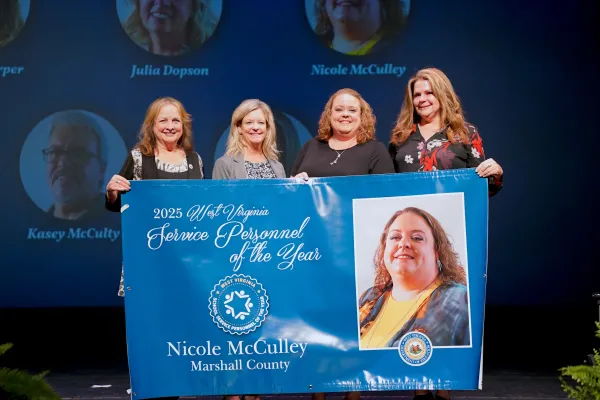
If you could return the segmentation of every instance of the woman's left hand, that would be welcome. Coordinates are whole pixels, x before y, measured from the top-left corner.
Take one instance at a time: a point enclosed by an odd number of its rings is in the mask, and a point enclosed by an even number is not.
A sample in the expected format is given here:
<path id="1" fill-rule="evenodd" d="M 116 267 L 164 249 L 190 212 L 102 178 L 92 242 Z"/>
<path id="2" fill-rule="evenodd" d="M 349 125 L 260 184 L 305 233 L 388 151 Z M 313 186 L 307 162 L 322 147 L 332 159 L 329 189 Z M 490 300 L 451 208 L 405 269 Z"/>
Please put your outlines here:
<path id="1" fill-rule="evenodd" d="M 488 177 L 493 176 L 499 179 L 503 175 L 503 171 L 500 165 L 494 160 L 490 158 L 482 162 L 476 169 L 476 171 L 480 177 Z"/>

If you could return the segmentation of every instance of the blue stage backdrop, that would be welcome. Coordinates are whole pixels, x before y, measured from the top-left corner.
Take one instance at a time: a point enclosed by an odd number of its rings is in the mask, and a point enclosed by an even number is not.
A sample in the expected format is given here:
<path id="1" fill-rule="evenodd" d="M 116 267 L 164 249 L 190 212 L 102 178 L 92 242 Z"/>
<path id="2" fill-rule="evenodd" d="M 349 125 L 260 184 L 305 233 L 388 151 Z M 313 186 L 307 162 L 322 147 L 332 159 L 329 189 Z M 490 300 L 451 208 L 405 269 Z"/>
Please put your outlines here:
<path id="1" fill-rule="evenodd" d="M 307 182 L 293 180 L 189 181 L 133 181 L 132 190 L 123 197 L 122 217 L 127 341 L 133 398 L 181 395 L 204 395 L 250 393 L 281 393 L 395 390 L 422 388 L 473 389 L 480 388 L 487 252 L 488 205 L 487 182 L 471 170 L 445 172 L 312 179 Z"/>
<path id="2" fill-rule="evenodd" d="M 404 88 L 410 76 L 421 67 L 435 66 L 446 72 L 459 95 L 469 121 L 480 129 L 486 156 L 496 159 L 505 170 L 505 188 L 490 203 L 490 304 L 532 304 L 588 301 L 600 277 L 594 251 L 597 235 L 598 215 L 587 211 L 595 207 L 595 198 L 588 193 L 591 180 L 583 175 L 597 168 L 596 157 L 585 152 L 595 141 L 596 124 L 594 118 L 577 118 L 575 144 L 564 144 L 574 122 L 566 104 L 572 101 L 585 108 L 581 115 L 598 108 L 599 75 L 597 58 L 581 57 L 597 47 L 597 1 L 552 2 L 535 0 L 517 2 L 472 0 L 356 1 L 359 6 L 385 4 L 386 34 L 364 55 L 349 54 L 329 43 L 326 29 L 318 29 L 316 0 L 180 0 L 174 8 L 154 0 L 140 0 L 137 12 L 133 0 L 4 0 L 0 2 L 0 112 L 3 154 L 0 177 L 5 194 L 0 197 L 4 230 L 0 230 L 0 307 L 72 307 L 123 306 L 117 292 L 122 257 L 120 215 L 103 210 L 102 197 L 107 182 L 119 169 L 136 140 L 148 105 L 159 96 L 172 96 L 182 101 L 192 116 L 195 145 L 210 178 L 214 161 L 223 154 L 227 130 L 234 108 L 247 98 L 261 98 L 274 110 L 282 162 L 288 174 L 302 144 L 317 134 L 318 120 L 329 95 L 346 86 L 359 91 L 372 107 L 377 119 L 377 138 L 386 144 L 402 103 Z M 171 55 L 165 55 L 142 34 L 140 22 L 169 17 L 174 20 L 184 17 L 198 29 L 189 42 Z M 85 205 L 86 213 L 56 214 L 56 204 L 70 201 Z M 559 259 L 548 247 L 558 239 L 569 251 L 566 259 Z M 69 151 L 51 152 L 60 136 L 69 138 Z M 56 154 L 65 161 L 63 169 L 55 166 Z M 573 83 L 573 76 L 585 77 L 585 83 Z"/>

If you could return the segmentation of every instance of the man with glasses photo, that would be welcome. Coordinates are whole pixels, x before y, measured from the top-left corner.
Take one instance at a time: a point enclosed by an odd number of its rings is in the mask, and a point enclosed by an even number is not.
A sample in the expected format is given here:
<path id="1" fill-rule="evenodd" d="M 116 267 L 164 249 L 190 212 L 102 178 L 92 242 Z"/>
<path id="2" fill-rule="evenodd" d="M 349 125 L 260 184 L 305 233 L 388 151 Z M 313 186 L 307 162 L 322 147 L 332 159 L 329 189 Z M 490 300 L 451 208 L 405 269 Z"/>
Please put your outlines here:
<path id="1" fill-rule="evenodd" d="M 52 119 L 48 146 L 42 150 L 42 155 L 46 164 L 46 174 L 47 180 L 53 200 L 53 204 L 47 212 L 55 218 L 69 220 L 77 220 L 89 217 L 104 211 L 104 200 L 102 192 L 104 185 L 107 147 L 99 126 L 92 117 L 81 111 L 68 110 L 56 114 Z"/>

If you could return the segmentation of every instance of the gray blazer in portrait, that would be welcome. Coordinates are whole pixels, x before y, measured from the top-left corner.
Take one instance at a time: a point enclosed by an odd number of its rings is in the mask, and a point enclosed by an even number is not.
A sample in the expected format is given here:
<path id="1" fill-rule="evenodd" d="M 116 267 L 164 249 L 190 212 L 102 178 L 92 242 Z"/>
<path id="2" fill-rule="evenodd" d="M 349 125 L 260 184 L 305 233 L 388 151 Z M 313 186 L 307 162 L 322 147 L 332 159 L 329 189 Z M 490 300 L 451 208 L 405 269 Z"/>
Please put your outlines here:
<path id="1" fill-rule="evenodd" d="M 224 155 L 215 162 L 212 173 L 212 180 L 227 179 L 248 179 L 247 173 L 244 162 L 244 158 L 242 154 L 239 154 L 235 156 Z M 284 167 L 278 160 L 267 159 L 277 178 L 286 178 Z"/>

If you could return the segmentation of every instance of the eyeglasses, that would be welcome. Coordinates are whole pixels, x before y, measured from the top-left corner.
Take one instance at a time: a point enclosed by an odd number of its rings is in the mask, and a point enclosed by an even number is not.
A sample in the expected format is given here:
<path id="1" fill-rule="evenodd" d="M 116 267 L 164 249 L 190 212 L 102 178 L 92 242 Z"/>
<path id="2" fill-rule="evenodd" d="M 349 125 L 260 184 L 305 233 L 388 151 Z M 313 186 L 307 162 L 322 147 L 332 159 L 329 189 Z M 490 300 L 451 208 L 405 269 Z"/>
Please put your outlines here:
<path id="1" fill-rule="evenodd" d="M 60 157 L 69 162 L 76 164 L 83 164 L 87 163 L 91 159 L 97 157 L 98 155 L 90 152 L 82 148 L 68 149 L 68 150 L 57 148 L 47 148 L 42 150 L 42 154 L 45 162 L 50 163 L 56 162 Z"/>

